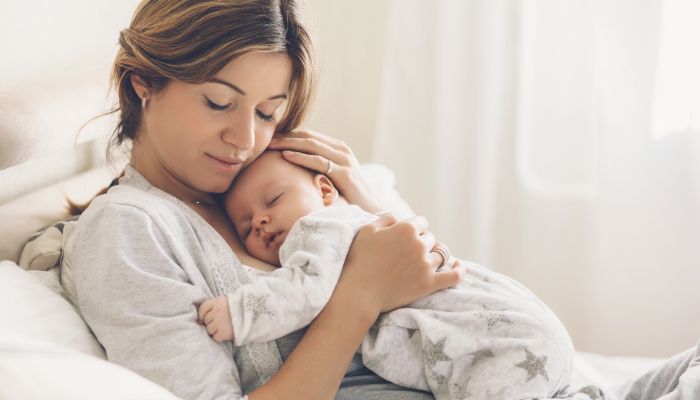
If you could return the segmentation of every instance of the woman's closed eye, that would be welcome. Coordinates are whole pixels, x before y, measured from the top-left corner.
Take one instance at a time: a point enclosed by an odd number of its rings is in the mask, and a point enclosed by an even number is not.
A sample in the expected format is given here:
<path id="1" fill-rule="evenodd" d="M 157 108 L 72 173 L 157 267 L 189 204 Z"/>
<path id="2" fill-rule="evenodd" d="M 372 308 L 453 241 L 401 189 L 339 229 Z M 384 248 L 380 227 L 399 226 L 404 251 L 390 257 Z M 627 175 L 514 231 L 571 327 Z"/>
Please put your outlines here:
<path id="1" fill-rule="evenodd" d="M 209 97 L 204 96 L 205 102 L 207 106 L 211 109 L 215 111 L 226 111 L 230 109 L 234 104 L 230 103 L 223 105 L 217 103 L 208 98 Z M 261 120 L 265 122 L 271 122 L 275 119 L 274 115 L 270 114 L 270 115 L 266 114 L 261 111 L 256 109 L 256 116 Z"/>
<path id="2" fill-rule="evenodd" d="M 221 105 L 212 101 L 212 100 L 205 96 L 204 95 L 205 104 L 210 108 L 213 110 L 218 111 L 225 111 L 231 108 L 232 104 L 233 103 L 229 103 L 225 105 Z"/>
<path id="3" fill-rule="evenodd" d="M 266 122 L 270 122 L 274 121 L 274 115 L 269 115 L 265 114 L 258 110 L 256 110 L 256 114 L 262 121 Z"/>

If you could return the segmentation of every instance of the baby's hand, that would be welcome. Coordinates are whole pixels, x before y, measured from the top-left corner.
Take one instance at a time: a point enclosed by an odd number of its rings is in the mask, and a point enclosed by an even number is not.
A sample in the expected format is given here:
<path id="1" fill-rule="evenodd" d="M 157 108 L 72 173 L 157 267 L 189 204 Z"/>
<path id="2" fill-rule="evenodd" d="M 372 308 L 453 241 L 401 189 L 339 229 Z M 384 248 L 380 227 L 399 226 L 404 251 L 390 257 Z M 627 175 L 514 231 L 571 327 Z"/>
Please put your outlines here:
<path id="1" fill-rule="evenodd" d="M 198 315 L 198 323 L 205 325 L 208 333 L 216 342 L 220 342 L 234 339 L 234 335 L 227 296 L 220 296 L 213 299 L 209 299 L 205 301 L 199 306 Z"/>

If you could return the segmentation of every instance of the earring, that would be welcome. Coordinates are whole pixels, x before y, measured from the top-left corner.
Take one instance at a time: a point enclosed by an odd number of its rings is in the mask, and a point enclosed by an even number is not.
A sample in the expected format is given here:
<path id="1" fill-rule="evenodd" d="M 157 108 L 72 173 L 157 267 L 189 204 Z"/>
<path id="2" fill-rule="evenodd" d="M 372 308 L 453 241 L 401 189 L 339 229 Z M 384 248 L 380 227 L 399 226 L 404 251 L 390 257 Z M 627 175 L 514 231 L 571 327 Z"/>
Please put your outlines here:
<path id="1" fill-rule="evenodd" d="M 145 96 L 141 98 L 141 103 L 142 109 L 145 109 L 146 107 L 147 100 Z"/>

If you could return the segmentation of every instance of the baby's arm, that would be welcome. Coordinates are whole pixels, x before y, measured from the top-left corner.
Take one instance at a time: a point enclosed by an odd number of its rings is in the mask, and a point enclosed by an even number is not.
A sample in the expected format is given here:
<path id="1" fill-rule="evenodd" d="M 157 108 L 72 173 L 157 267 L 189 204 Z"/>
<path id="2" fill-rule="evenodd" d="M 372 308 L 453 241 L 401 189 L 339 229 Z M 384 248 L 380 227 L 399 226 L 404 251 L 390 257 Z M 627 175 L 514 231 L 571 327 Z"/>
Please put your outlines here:
<path id="1" fill-rule="evenodd" d="M 338 280 L 347 253 L 354 237 L 354 230 L 344 221 L 307 216 L 298 221 L 290 231 L 280 251 L 282 267 L 250 284 L 243 285 L 234 292 L 205 301 L 199 308 L 199 320 L 207 326 L 207 331 L 216 341 L 233 340 L 236 346 L 240 346 L 248 343 L 274 340 L 308 325 L 318 314 L 328 301 Z"/>

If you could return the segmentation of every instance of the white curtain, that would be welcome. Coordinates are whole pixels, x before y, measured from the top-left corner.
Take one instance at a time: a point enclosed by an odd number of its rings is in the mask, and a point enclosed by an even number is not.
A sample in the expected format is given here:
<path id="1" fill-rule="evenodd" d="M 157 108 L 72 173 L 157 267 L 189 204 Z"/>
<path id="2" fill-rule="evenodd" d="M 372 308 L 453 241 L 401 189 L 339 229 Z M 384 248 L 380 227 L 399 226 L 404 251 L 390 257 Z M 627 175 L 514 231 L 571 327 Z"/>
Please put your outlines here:
<path id="1" fill-rule="evenodd" d="M 399 189 L 416 211 L 427 216 L 436 235 L 447 243 L 455 255 L 491 267 L 524 283 L 551 305 L 568 327 L 579 349 L 613 354 L 666 356 L 693 345 L 700 337 L 700 84 L 699 7 L 696 0 L 565 0 L 396 0 L 391 3 L 374 159 L 390 166 L 397 173 Z"/>

